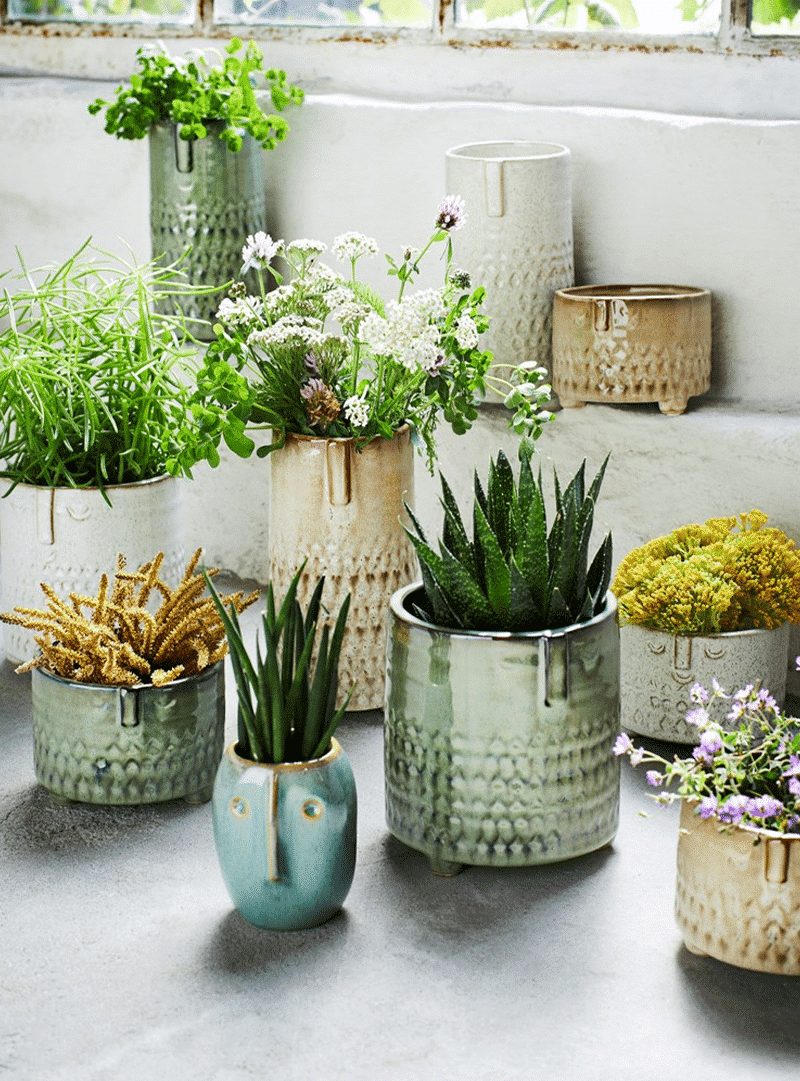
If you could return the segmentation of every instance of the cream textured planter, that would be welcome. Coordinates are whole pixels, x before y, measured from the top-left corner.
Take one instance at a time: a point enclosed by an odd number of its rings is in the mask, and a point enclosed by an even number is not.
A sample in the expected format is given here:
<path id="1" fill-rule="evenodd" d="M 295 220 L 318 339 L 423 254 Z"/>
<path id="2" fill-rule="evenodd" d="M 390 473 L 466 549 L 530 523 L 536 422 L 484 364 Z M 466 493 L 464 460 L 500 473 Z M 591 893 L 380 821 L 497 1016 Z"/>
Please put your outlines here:
<path id="1" fill-rule="evenodd" d="M 466 206 L 466 225 L 452 234 L 455 265 L 469 272 L 474 286 L 483 285 L 487 293 L 484 307 L 491 319 L 489 330 L 481 337 L 481 346 L 492 351 L 495 361 L 514 366 L 530 359 L 550 369 L 552 304 L 554 291 L 574 282 L 570 151 L 560 144 L 520 141 L 478 143 L 458 146 L 446 152 L 447 191 L 463 196 Z M 488 400 L 499 400 L 495 393 Z"/>
<path id="2" fill-rule="evenodd" d="M 752 827 L 730 826 L 721 832 L 717 818 L 702 819 L 693 813 L 690 801 L 682 802 L 677 859 L 676 918 L 687 949 L 696 954 L 707 955 L 736 966 L 785 976 L 800 975 L 800 835 L 787 835 Z"/>
<path id="3" fill-rule="evenodd" d="M 132 570 L 164 551 L 162 576 L 169 585 L 177 585 L 183 573 L 185 564 L 181 510 L 182 481 L 170 476 L 129 485 L 109 486 L 106 490 L 112 506 L 108 506 L 99 489 L 45 488 L 20 484 L 0 502 L 0 561 L 2 565 L 2 611 L 21 605 L 41 609 L 47 605 L 39 583 L 46 582 L 64 599 L 71 592 L 95 597 L 102 573 L 113 574 L 118 553 L 124 554 Z M 33 657 L 36 648 L 32 632 L 17 626 L 4 625 L 5 657 L 16 665 Z"/>
<path id="4" fill-rule="evenodd" d="M 420 585 L 409 585 L 392 597 L 387 660 L 387 699 L 384 748 L 387 821 L 390 831 L 404 843 L 426 854 L 435 873 L 454 874 L 465 864 L 500 867 L 535 865 L 572 858 L 605 846 L 616 834 L 619 805 L 619 762 L 611 752 L 619 727 L 619 651 L 616 602 L 610 592 L 603 612 L 586 623 L 561 629 L 527 633 L 449 631 L 416 618 L 406 605 Z"/>
<path id="5" fill-rule="evenodd" d="M 675 742 L 698 743 L 697 729 L 685 721 L 685 713 L 693 707 L 689 697 L 690 688 L 696 682 L 710 690 L 715 677 L 728 694 L 751 683 L 767 687 L 781 707 L 785 696 L 789 624 L 777 628 L 730 632 L 707 636 L 677 636 L 633 625 L 625 625 L 620 628 L 622 728 L 639 734 Z"/>
<path id="6" fill-rule="evenodd" d="M 60 800 L 109 805 L 135 805 L 183 798 L 192 803 L 209 801 L 224 742 L 225 705 L 223 660 L 205 671 L 160 687 L 141 685 L 130 688 L 100 686 L 64 680 L 40 668 L 32 671 L 32 714 L 35 770 L 38 781 Z"/>
<path id="7" fill-rule="evenodd" d="M 297 594 L 301 604 L 307 603 L 318 577 L 326 575 L 323 604 L 335 616 L 348 591 L 353 594 L 339 667 L 339 685 L 344 695 L 353 683 L 357 684 L 349 708 L 353 710 L 375 709 L 383 706 L 386 622 L 389 600 L 395 589 L 415 576 L 416 555 L 401 525 L 406 519 L 403 503 L 413 504 L 413 454 L 408 427 L 391 439 L 376 438 L 359 453 L 351 439 L 327 439 L 288 434 L 285 447 L 271 454 L 271 500 L 269 525 L 270 577 L 281 597 L 303 561 L 307 561 Z"/>
<path id="8" fill-rule="evenodd" d="M 557 290 L 553 305 L 553 388 L 563 407 L 578 407 L 588 402 L 623 403 L 658 402 L 662 414 L 682 414 L 690 397 L 705 393 L 710 387 L 711 361 L 711 295 L 707 289 L 673 285 L 597 285 Z"/>

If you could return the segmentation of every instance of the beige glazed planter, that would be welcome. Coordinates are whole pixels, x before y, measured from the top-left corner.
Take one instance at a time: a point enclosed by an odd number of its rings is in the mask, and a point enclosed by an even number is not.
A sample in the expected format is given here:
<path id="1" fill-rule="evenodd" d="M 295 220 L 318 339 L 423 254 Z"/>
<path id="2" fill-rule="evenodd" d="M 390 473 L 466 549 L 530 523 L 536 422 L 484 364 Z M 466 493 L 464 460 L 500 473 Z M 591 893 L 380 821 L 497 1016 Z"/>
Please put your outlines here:
<path id="1" fill-rule="evenodd" d="M 590 285 L 556 290 L 553 306 L 553 388 L 563 407 L 582 407 L 586 402 L 623 403 L 657 402 L 662 413 L 676 415 L 684 412 L 690 397 L 701 395 L 710 389 L 711 357 L 711 295 L 707 289 L 675 285 Z"/>
<path id="2" fill-rule="evenodd" d="M 714 677 L 728 693 L 752 683 L 768 688 L 780 707 L 785 697 L 789 624 L 777 628 L 749 630 L 705 636 L 677 636 L 627 623 L 620 628 L 621 706 L 623 730 L 654 738 L 683 743 L 698 743 L 698 730 L 684 720 L 687 710 L 692 708 L 689 693 L 693 684 L 699 683 L 710 691 Z"/>
<path id="3" fill-rule="evenodd" d="M 358 452 L 352 439 L 328 439 L 289 434 L 285 446 L 271 454 L 271 501 L 269 527 L 270 577 L 281 597 L 304 559 L 307 563 L 298 590 L 298 601 L 305 606 L 318 578 L 325 574 L 326 582 L 322 602 L 334 617 L 348 592 L 353 596 L 339 666 L 339 684 L 343 695 L 355 683 L 350 710 L 378 709 L 383 706 L 386 624 L 389 600 L 394 591 L 416 576 L 416 556 L 401 524 L 406 520 L 403 503 L 413 504 L 413 451 L 407 426 L 390 439 L 377 438 Z"/>
<path id="4" fill-rule="evenodd" d="M 691 802 L 682 801 L 677 861 L 676 919 L 687 949 L 737 966 L 780 975 L 800 975 L 800 835 L 787 835 L 751 827 L 731 826 L 722 831 L 717 818 L 702 819 L 694 814 Z"/>

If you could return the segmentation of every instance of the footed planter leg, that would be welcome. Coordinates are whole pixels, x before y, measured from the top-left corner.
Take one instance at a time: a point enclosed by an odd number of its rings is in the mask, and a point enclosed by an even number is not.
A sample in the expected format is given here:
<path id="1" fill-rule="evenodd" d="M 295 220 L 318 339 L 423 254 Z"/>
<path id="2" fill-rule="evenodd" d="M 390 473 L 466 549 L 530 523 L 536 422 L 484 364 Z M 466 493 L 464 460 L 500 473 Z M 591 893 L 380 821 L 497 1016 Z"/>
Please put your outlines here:
<path id="1" fill-rule="evenodd" d="M 310 762 L 265 764 L 241 758 L 232 744 L 226 750 L 216 775 L 212 805 L 215 843 L 222 874 L 232 901 L 245 919 L 257 926 L 273 930 L 300 930 L 323 924 L 339 911 L 352 884 L 356 857 L 356 787 L 348 758 L 335 738 L 327 754 Z"/>

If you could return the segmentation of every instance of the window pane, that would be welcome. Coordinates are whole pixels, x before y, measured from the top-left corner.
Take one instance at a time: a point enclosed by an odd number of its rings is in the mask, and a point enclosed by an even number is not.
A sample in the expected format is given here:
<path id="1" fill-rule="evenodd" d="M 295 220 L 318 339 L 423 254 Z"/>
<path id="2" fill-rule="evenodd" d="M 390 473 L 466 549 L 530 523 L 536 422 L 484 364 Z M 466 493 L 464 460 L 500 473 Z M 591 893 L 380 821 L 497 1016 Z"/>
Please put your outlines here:
<path id="1" fill-rule="evenodd" d="M 216 22 L 254 24 L 289 24 L 315 26 L 365 26 L 430 27 L 432 20 L 432 0 L 375 0 L 369 3 L 358 0 L 214 0 L 214 18 Z"/>
<path id="2" fill-rule="evenodd" d="M 613 31 L 636 31 L 649 34 L 715 34 L 720 28 L 721 0 L 613 0 L 457 0 L 457 21 L 460 26 L 475 28 Z"/>
<path id="3" fill-rule="evenodd" d="M 47 21 L 128 23 L 187 25 L 194 21 L 196 9 L 196 0 L 9 0 L 8 12 L 9 18 L 35 22 Z"/>
<path id="4" fill-rule="evenodd" d="M 751 31 L 754 36 L 771 36 L 775 35 L 794 36 L 800 36 L 800 0 L 752 0 Z"/>

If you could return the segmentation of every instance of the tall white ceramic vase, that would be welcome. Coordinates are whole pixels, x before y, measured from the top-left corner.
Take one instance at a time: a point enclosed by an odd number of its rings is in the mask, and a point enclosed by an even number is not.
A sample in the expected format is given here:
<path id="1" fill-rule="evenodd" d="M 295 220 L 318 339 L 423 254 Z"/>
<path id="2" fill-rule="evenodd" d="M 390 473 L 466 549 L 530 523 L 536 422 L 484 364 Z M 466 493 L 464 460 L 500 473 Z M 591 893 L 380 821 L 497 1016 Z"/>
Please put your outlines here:
<path id="1" fill-rule="evenodd" d="M 476 143 L 454 147 L 446 152 L 447 192 L 462 195 L 466 205 L 467 224 L 452 235 L 455 265 L 469 273 L 474 285 L 483 285 L 488 293 L 484 307 L 491 319 L 490 329 L 482 336 L 481 347 L 491 350 L 497 362 L 514 366 L 531 359 L 551 371 L 551 334 L 554 291 L 574 284 L 570 151 L 560 144 L 520 141 Z M 488 400 L 500 400 L 493 393 Z"/>

